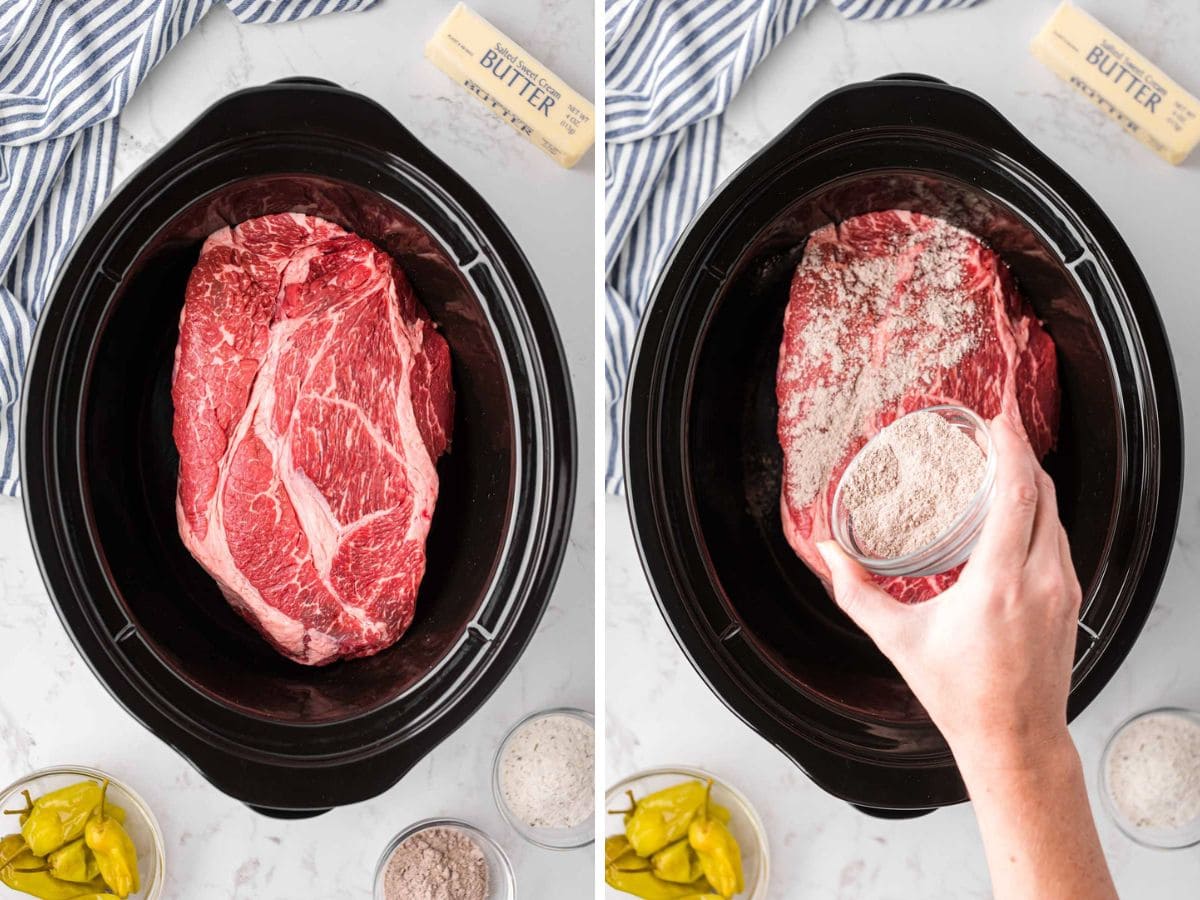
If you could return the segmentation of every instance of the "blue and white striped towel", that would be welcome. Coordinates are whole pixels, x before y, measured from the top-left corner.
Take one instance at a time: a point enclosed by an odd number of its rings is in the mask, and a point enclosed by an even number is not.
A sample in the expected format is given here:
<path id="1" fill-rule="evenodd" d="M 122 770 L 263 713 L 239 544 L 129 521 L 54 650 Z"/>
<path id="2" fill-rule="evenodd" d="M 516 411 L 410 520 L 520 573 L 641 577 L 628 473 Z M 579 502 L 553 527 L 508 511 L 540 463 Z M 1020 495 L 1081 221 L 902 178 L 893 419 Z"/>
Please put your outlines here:
<path id="1" fill-rule="evenodd" d="M 55 276 L 79 233 L 111 189 L 118 130 L 116 117 L 147 72 L 220 0 L 0 0 L 0 494 L 18 493 L 17 426 L 18 395 L 33 328 Z M 340 11 L 357 11 L 373 6 L 376 0 L 223 0 L 242 23 L 273 23 Z"/>
<path id="2" fill-rule="evenodd" d="M 715 188 L 723 112 L 757 63 L 817 5 L 817 0 L 606 0 L 605 34 L 606 248 L 606 394 L 607 426 L 606 489 L 611 493 L 622 493 L 621 446 L 622 403 L 633 342 L 653 284 L 682 229 Z M 856 19 L 881 19 L 955 7 L 971 7 L 981 0 L 831 0 L 844 17 Z"/>

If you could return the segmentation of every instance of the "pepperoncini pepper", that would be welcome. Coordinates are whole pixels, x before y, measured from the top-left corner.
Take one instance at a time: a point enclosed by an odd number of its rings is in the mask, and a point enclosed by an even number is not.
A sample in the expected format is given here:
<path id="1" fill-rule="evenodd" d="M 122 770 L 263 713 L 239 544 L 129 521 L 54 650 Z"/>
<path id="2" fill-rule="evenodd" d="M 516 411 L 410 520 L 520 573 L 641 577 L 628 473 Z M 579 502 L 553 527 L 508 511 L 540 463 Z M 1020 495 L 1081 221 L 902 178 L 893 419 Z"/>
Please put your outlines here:
<path id="1" fill-rule="evenodd" d="M 671 844 L 654 854 L 650 859 L 652 872 L 663 880 L 678 883 L 689 884 L 701 878 L 703 874 L 697 855 L 685 838 Z"/>
<path id="2" fill-rule="evenodd" d="M 622 834 L 608 836 L 605 841 L 605 865 L 609 865 L 617 860 L 630 850 L 630 845 L 627 838 L 624 834 Z"/>
<path id="3" fill-rule="evenodd" d="M 724 823 L 711 814 L 708 807 L 712 784 L 710 780 L 705 788 L 705 798 L 701 811 L 690 823 L 688 831 L 688 841 L 697 854 L 704 875 L 715 891 L 723 897 L 730 898 L 744 889 L 744 877 L 739 845 Z"/>
<path id="4" fill-rule="evenodd" d="M 23 837 L 19 833 L 0 839 L 0 882 L 8 887 L 44 900 L 72 900 L 106 890 L 106 886 L 100 881 L 83 884 L 60 880 L 50 874 L 45 860 L 31 853 Z"/>
<path id="5" fill-rule="evenodd" d="M 45 794 L 32 803 L 21 828 L 22 835 L 34 856 L 43 857 L 81 836 L 89 818 L 101 803 L 101 787 L 93 781 L 83 781 Z"/>
<path id="6" fill-rule="evenodd" d="M 124 825 L 126 818 L 126 811 L 121 807 L 106 800 L 103 804 L 103 813 L 110 818 L 114 819 L 120 824 Z"/>
<path id="7" fill-rule="evenodd" d="M 83 839 L 79 838 L 50 853 L 46 858 L 49 873 L 58 879 L 80 883 L 93 881 L 99 874 L 99 868 L 94 856 Z"/>
<path id="8" fill-rule="evenodd" d="M 649 871 L 621 871 L 607 865 L 605 879 L 607 884 L 619 891 L 631 894 L 644 900 L 680 900 L 703 895 L 712 889 L 703 878 L 691 884 L 677 884 L 659 878 Z"/>
<path id="9" fill-rule="evenodd" d="M 642 871 L 651 869 L 651 860 L 638 856 L 624 834 L 609 836 L 605 842 L 605 867 L 611 866 L 621 871 Z"/>
<path id="10" fill-rule="evenodd" d="M 23 837 L 19 834 L 10 834 L 0 840 L 0 869 L 7 868 L 17 857 L 26 852 L 27 848 Z"/>
<path id="11" fill-rule="evenodd" d="M 137 865 L 137 851 L 131 839 L 121 823 L 114 817 L 108 814 L 103 807 L 103 800 L 108 784 L 107 779 L 101 788 L 101 801 L 97 806 L 97 811 L 86 823 L 84 838 L 88 849 L 93 853 L 102 878 L 112 892 L 122 899 L 139 890 L 139 875 Z"/>
<path id="12" fill-rule="evenodd" d="M 648 857 L 687 835 L 690 824 L 705 802 L 705 788 L 699 781 L 688 781 L 650 794 L 638 801 L 634 801 L 631 794 L 632 807 L 626 819 L 625 833 L 638 856 Z"/>

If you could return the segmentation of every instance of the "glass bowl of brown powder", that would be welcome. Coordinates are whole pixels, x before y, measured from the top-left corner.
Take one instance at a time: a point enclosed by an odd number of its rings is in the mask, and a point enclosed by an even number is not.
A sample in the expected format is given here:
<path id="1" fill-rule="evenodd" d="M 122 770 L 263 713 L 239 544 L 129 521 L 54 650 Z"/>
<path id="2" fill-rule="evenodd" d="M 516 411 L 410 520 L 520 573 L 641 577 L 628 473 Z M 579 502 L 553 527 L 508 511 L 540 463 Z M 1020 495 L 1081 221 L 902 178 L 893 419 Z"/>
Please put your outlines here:
<path id="1" fill-rule="evenodd" d="M 1100 783 L 1103 806 L 1122 832 L 1141 845 L 1161 849 L 1179 849 L 1200 844 L 1200 713 L 1182 708 L 1159 708 L 1136 715 L 1117 728 L 1107 744 L 1101 758 Z"/>
<path id="2" fill-rule="evenodd" d="M 511 900 L 516 897 L 515 878 L 509 858 L 496 841 L 479 829 L 464 821 L 444 818 L 422 820 L 401 831 L 384 850 L 377 867 L 373 894 L 374 900 Z"/>
<path id="3" fill-rule="evenodd" d="M 839 481 L 831 504 L 830 523 L 833 536 L 845 551 L 867 570 L 882 576 L 927 576 L 947 571 L 965 562 L 976 544 L 995 492 L 996 462 L 987 423 L 969 408 L 953 405 L 938 405 L 904 414 L 871 438 L 850 461 Z"/>

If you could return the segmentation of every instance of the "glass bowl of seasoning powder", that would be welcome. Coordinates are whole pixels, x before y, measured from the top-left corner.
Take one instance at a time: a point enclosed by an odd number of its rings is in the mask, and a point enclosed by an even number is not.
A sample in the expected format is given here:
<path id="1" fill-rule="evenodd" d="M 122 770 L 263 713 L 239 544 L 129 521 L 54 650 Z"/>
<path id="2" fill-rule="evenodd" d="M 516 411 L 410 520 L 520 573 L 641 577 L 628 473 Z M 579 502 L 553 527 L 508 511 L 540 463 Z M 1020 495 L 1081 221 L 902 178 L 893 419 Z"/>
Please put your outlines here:
<path id="1" fill-rule="evenodd" d="M 1118 727 L 1108 742 L 1102 755 L 1100 777 L 1102 804 L 1123 833 L 1139 844 L 1159 849 L 1177 849 L 1200 844 L 1200 713 L 1180 708 L 1159 708 L 1136 715 Z"/>
<path id="2" fill-rule="evenodd" d="M 427 819 L 413 824 L 395 836 L 384 851 L 377 866 L 373 896 L 377 900 L 514 900 L 516 894 L 514 874 L 508 857 L 494 840 L 475 826 L 455 819 Z"/>
<path id="3" fill-rule="evenodd" d="M 870 572 L 885 576 L 925 576 L 945 572 L 965 562 L 977 542 L 995 492 L 996 462 L 987 423 L 969 408 L 953 405 L 939 405 L 907 413 L 884 428 L 863 446 L 847 466 L 835 490 L 830 513 L 832 534 L 844 551 Z"/>
<path id="4" fill-rule="evenodd" d="M 555 708 L 531 714 L 518 722 L 501 741 L 493 767 L 493 793 L 499 809 L 511 826 L 528 841 L 543 848 L 566 850 L 586 846 L 594 842 L 595 797 L 594 755 L 594 719 L 590 713 L 575 708 Z"/>

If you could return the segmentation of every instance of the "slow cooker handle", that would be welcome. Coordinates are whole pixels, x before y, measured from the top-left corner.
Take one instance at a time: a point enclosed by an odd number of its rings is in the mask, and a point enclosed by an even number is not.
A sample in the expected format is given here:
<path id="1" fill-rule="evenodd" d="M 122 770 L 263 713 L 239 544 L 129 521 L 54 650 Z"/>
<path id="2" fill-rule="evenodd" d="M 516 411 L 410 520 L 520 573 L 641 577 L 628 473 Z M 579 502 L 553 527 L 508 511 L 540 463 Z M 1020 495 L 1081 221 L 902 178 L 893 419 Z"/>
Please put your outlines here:
<path id="1" fill-rule="evenodd" d="M 277 85 L 297 84 L 342 89 L 340 85 L 330 80 L 313 76 L 289 76 L 272 81 L 270 84 Z"/>
<path id="2" fill-rule="evenodd" d="M 754 162 L 756 168 L 791 163 L 795 156 L 819 151 L 828 142 L 896 130 L 941 133 L 958 142 L 966 140 L 991 153 L 998 152 L 1036 170 L 1051 162 L 997 109 L 978 95 L 952 85 L 938 78 L 920 73 L 901 72 L 850 85 L 827 94 L 802 113 Z"/>
<path id="3" fill-rule="evenodd" d="M 918 73 L 901 72 L 883 76 L 879 76 L 875 81 L 900 81 L 919 82 L 944 85 L 949 84 L 944 80 L 936 77 Z"/>
<path id="4" fill-rule="evenodd" d="M 884 809 L 854 804 L 850 804 L 857 810 L 875 818 L 891 820 L 900 820 L 918 818 L 934 812 L 936 808 L 912 809 Z"/>
<path id="5" fill-rule="evenodd" d="M 276 809 L 250 804 L 245 804 L 248 808 L 267 817 L 284 820 L 294 820 L 312 818 L 330 812 L 332 807 L 310 810 L 290 810 Z"/>
<path id="6" fill-rule="evenodd" d="M 291 76 L 235 92 L 215 102 L 165 149 L 162 162 L 190 164 L 197 154 L 211 155 L 214 148 L 228 141 L 247 138 L 247 120 L 254 121 L 254 133 L 285 133 L 298 131 L 327 135 L 340 141 L 361 144 L 373 150 L 383 150 L 402 160 L 438 184 L 462 182 L 458 175 L 431 152 L 388 110 L 370 98 L 344 88 L 330 80 L 312 76 Z M 307 114 L 297 116 L 295 103 L 262 104 L 262 94 L 272 91 L 286 92 L 308 101 Z M 241 106 L 253 106 L 253 115 L 242 114 Z M 335 107 L 330 105 L 330 97 L 334 97 Z"/>

